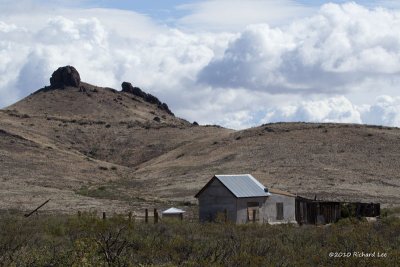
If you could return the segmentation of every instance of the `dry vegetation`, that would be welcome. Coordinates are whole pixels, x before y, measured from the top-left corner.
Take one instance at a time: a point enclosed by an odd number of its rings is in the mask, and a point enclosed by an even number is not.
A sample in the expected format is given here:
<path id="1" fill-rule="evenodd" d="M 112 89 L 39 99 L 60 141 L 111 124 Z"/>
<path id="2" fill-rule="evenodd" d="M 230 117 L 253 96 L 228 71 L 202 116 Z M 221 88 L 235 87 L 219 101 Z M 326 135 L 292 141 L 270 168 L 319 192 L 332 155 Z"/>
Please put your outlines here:
<path id="1" fill-rule="evenodd" d="M 119 216 L 103 220 L 92 214 L 84 214 L 80 217 L 74 216 L 43 216 L 31 218 L 8 214 L 0 216 L 0 266 L 397 266 L 400 261 L 400 219 L 393 217 L 388 217 L 374 223 L 347 219 L 325 227 L 282 225 L 275 226 L 250 224 L 240 226 L 222 223 L 202 224 L 184 221 L 166 221 L 156 224 L 131 221 Z M 353 253 L 374 253 L 373 256 L 360 257 Z M 332 256 L 328 253 L 338 253 Z"/>
<path id="2" fill-rule="evenodd" d="M 78 210 L 103 210 L 109 212 L 122 212 L 130 210 L 142 213 L 144 206 L 160 207 L 187 202 L 195 203 L 194 195 L 215 173 L 251 173 L 267 186 L 285 190 L 305 196 L 332 199 L 381 202 L 385 205 L 399 205 L 400 171 L 400 129 L 394 128 L 338 124 L 281 123 L 266 125 L 241 131 L 235 131 L 215 126 L 197 126 L 174 116 L 134 95 L 105 88 L 83 84 L 87 90 L 83 92 L 77 88 L 43 91 L 31 95 L 17 103 L 0 111 L 0 209 L 31 209 L 48 198 L 53 199 L 43 210 L 74 213 Z"/>

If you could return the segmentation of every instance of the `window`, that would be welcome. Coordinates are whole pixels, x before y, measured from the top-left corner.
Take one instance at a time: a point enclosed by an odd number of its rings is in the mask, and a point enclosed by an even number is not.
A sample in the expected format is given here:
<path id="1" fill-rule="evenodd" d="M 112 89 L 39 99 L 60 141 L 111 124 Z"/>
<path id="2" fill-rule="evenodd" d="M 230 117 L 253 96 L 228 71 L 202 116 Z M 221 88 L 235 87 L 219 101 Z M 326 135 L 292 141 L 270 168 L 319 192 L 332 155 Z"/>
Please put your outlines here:
<path id="1" fill-rule="evenodd" d="M 283 203 L 276 203 L 276 219 L 279 220 L 283 220 L 284 218 L 283 207 Z"/>

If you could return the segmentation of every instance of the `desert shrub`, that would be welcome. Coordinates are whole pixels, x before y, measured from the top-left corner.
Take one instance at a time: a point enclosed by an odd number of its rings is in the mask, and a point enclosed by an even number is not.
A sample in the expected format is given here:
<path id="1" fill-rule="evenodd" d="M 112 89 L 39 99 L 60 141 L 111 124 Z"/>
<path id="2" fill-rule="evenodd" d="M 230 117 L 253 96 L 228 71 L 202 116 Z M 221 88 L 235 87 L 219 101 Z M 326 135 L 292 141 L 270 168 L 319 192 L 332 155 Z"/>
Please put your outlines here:
<path id="1" fill-rule="evenodd" d="M 116 216 L 103 220 L 94 213 L 84 213 L 79 216 L 38 216 L 26 218 L 20 215 L 0 215 L 0 266 L 172 266 L 396 266 L 400 259 L 400 218 L 388 217 L 373 223 L 348 218 L 328 226 L 266 225 L 251 224 L 245 225 L 237 225 L 230 223 L 199 223 L 175 220 L 165 220 L 157 224 L 132 221 L 128 221 L 126 217 Z M 387 257 L 329 257 L 330 252 L 342 252 L 387 253 Z"/>

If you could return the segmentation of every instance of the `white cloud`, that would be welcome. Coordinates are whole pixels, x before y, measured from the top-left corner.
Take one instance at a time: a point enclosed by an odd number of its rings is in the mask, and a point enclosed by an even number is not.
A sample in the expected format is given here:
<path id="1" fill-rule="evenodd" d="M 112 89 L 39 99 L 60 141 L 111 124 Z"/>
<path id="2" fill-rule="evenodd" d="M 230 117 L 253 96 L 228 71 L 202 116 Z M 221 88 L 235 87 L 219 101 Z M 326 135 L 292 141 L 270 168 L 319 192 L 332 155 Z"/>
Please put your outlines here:
<path id="1" fill-rule="evenodd" d="M 211 86 L 245 88 L 273 93 L 325 93 L 346 93 L 352 91 L 352 87 L 369 79 L 381 79 L 390 81 L 391 77 L 400 76 L 400 12 L 381 9 L 371 10 L 353 3 L 343 5 L 327 4 L 323 6 L 317 14 L 311 17 L 297 21 L 286 28 L 272 28 L 265 25 L 250 26 L 234 41 L 227 48 L 224 57 L 212 60 L 199 74 L 199 81 Z"/>
<path id="2" fill-rule="evenodd" d="M 291 18 L 299 7 L 286 0 L 280 7 L 277 1 L 251 1 L 248 7 L 255 8 L 261 12 L 252 10 L 237 19 L 229 19 L 226 25 L 217 20 L 225 16 L 195 17 L 216 4 L 221 11 L 223 1 L 208 1 L 185 7 L 193 13 L 178 23 L 184 30 L 157 24 L 148 17 L 135 12 L 105 9 L 60 8 L 56 6 L 35 8 L 35 12 L 19 9 L 0 10 L 0 106 L 8 105 L 49 83 L 50 74 L 59 66 L 72 65 L 78 69 L 84 81 L 98 85 L 119 88 L 122 81 L 128 81 L 155 95 L 168 104 L 177 115 L 202 124 L 220 124 L 227 127 L 239 129 L 273 121 L 297 121 L 346 122 L 399 125 L 399 110 L 398 85 L 400 74 L 400 12 L 382 9 L 369 9 L 353 3 L 341 5 L 329 4 L 322 7 L 316 14 L 283 26 L 273 26 L 266 24 L 251 25 L 241 32 L 200 31 L 195 24 L 204 25 L 203 31 L 213 23 L 220 23 L 223 29 L 242 27 L 250 22 L 264 21 L 262 14 L 268 5 L 288 12 L 284 20 Z M 228 18 L 243 6 L 243 2 L 233 1 L 227 8 L 232 11 Z M 376 95 L 390 95 L 374 101 Z"/>
<path id="3" fill-rule="evenodd" d="M 105 30 L 98 19 L 94 18 L 88 19 L 80 19 L 76 21 L 77 22 L 59 16 L 54 18 L 49 19 L 45 27 L 36 34 L 35 39 L 44 44 L 49 45 L 57 45 L 63 43 L 67 43 L 70 45 L 74 45 L 75 42 L 79 42 L 84 40 L 89 49 L 94 45 L 95 46 L 106 48 L 107 44 L 107 34 Z"/>
<path id="4" fill-rule="evenodd" d="M 229 128 L 236 129 L 242 129 L 254 126 L 255 121 L 259 121 L 258 113 L 264 111 L 264 105 L 272 104 L 273 101 L 266 99 L 264 94 L 250 92 L 246 90 L 228 89 L 217 89 L 208 87 L 204 88 L 200 87 L 195 87 L 193 91 L 183 92 L 180 98 L 181 103 L 177 110 L 177 114 L 181 114 L 190 121 L 196 121 L 201 124 L 213 124 L 222 125 Z M 280 97 L 274 97 L 270 100 L 276 100 Z"/>
<path id="5" fill-rule="evenodd" d="M 18 40 L 24 39 L 29 40 L 29 35 L 24 28 L 17 27 L 15 24 L 8 24 L 0 21 L 0 107 L 16 101 L 21 97 L 19 89 L 15 87 L 21 66 L 24 64 L 29 53 L 29 48 Z"/>
<path id="6" fill-rule="evenodd" d="M 234 34 L 187 34 L 175 29 L 165 29 L 156 33 L 150 38 L 139 38 L 135 35 L 123 35 L 111 30 L 96 17 L 90 17 L 83 19 L 73 19 L 62 16 L 56 16 L 49 19 L 38 29 L 28 31 L 26 35 L 11 39 L 12 34 L 22 31 L 18 26 L 1 22 L 0 35 L 6 35 L 6 41 L 0 41 L 0 53 L 5 55 L 1 59 L 1 66 L 0 94 L 2 105 L 10 104 L 15 101 L 17 97 L 22 97 L 47 84 L 52 71 L 62 65 L 74 65 L 80 73 L 83 80 L 94 84 L 119 88 L 122 81 L 131 81 L 135 84 L 155 94 L 176 108 L 187 105 L 181 102 L 179 97 L 184 89 L 193 88 L 198 71 L 206 65 L 212 57 L 221 55 Z M 122 11 L 122 16 L 127 12 Z"/>
<path id="7" fill-rule="evenodd" d="M 168 28 L 155 22 L 148 16 L 132 11 L 114 9 L 94 8 L 66 8 L 64 4 L 58 4 L 54 1 L 51 1 L 46 4 L 38 4 L 38 1 L 23 0 L 16 3 L 0 3 L 0 9 L 1 21 L 9 24 L 22 25 L 32 32 L 37 32 L 42 29 L 49 21 L 59 17 L 67 18 L 73 21 L 96 18 L 102 25 L 109 35 L 125 39 L 125 45 L 133 39 L 137 40 L 150 39 L 156 34 L 164 33 Z M 83 0 L 75 3 L 83 2 Z"/>
<path id="8" fill-rule="evenodd" d="M 376 102 L 372 105 L 364 107 L 362 117 L 364 123 L 378 125 L 384 125 L 400 127 L 400 97 L 393 97 L 384 95 L 377 98 Z"/>
<path id="9" fill-rule="evenodd" d="M 267 23 L 271 25 L 276 25 L 286 23 L 290 20 L 308 15 L 314 9 L 299 4 L 291 0 L 272 0 L 268 1 L 258 0 L 249 0 L 245 1 L 235 0 L 208 0 L 179 6 L 178 8 L 189 12 L 190 13 L 177 21 L 178 25 L 186 29 L 193 30 L 200 30 L 237 31 L 243 30 L 246 26 L 250 24 Z"/>
<path id="10" fill-rule="evenodd" d="M 383 95 L 376 98 L 374 102 L 370 105 L 354 105 L 350 100 L 343 96 L 339 96 L 317 100 L 302 101 L 290 103 L 282 106 L 270 108 L 266 110 L 266 115 L 261 122 L 278 122 L 287 121 L 296 122 L 300 121 L 307 122 L 328 122 L 351 123 L 358 123 L 374 125 L 383 125 L 387 126 L 400 127 L 400 97 L 395 97 Z"/>
<path id="11" fill-rule="evenodd" d="M 352 123 L 362 123 L 361 115 L 357 107 L 352 104 L 348 99 L 343 96 L 339 96 L 331 98 L 319 100 L 303 101 L 280 107 L 275 107 L 267 110 L 267 115 L 263 118 L 264 122 L 300 121 L 309 122 L 329 122 Z"/>

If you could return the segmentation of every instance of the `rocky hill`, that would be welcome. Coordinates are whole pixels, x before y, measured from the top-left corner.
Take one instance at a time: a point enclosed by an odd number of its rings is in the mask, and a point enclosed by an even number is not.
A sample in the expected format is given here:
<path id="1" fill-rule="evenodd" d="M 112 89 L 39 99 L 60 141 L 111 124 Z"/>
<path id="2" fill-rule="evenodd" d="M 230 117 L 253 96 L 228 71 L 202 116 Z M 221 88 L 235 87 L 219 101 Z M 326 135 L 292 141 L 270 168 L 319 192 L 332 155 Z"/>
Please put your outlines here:
<path id="1" fill-rule="evenodd" d="M 302 195 L 328 199 L 355 200 L 381 202 L 387 205 L 400 205 L 399 191 L 400 187 L 400 130 L 396 128 L 360 125 L 337 124 L 282 123 L 266 125 L 241 131 L 235 131 L 215 126 L 198 126 L 175 116 L 168 106 L 156 97 L 127 82 L 123 82 L 120 90 L 95 86 L 82 82 L 78 71 L 69 65 L 55 71 L 50 79 L 50 86 L 40 89 L 26 98 L 0 111 L 0 209 L 30 209 L 48 198 L 52 199 L 44 209 L 51 211 L 73 212 L 93 209 L 120 212 L 128 210 L 140 211 L 144 206 L 168 206 L 173 200 L 175 205 L 185 203 L 195 203 L 194 195 L 215 173 L 251 173 L 269 187 L 286 190 Z"/>

